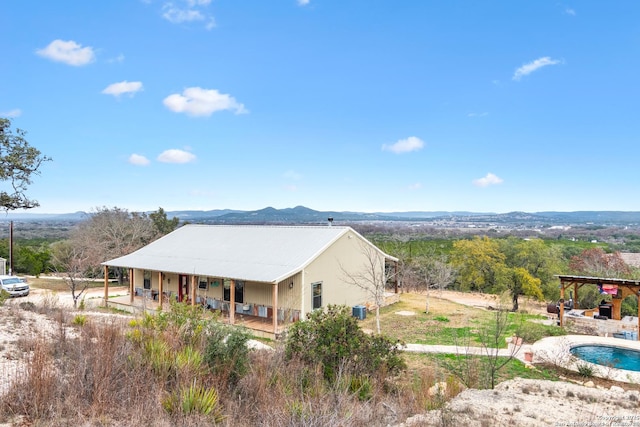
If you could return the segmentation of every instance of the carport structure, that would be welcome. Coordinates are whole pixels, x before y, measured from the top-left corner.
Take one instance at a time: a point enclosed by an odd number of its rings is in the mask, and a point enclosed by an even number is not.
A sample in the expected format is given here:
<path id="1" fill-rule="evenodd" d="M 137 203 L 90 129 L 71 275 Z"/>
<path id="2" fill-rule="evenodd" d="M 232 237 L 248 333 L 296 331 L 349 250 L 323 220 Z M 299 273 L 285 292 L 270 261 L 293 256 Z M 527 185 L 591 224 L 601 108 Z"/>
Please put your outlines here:
<path id="1" fill-rule="evenodd" d="M 615 320 L 621 320 L 621 305 L 623 300 L 628 296 L 634 295 L 640 299 L 640 280 L 635 280 L 612 278 L 606 278 L 585 276 L 563 275 L 557 275 L 560 281 L 560 294 L 561 302 L 559 305 L 559 310 L 560 326 L 563 326 L 565 291 L 573 287 L 574 300 L 574 304 L 578 301 L 578 290 L 585 284 L 597 285 L 602 291 L 606 288 L 616 291 L 612 294 L 612 318 Z M 639 341 L 640 339 L 640 300 L 638 306 L 638 319 Z"/>

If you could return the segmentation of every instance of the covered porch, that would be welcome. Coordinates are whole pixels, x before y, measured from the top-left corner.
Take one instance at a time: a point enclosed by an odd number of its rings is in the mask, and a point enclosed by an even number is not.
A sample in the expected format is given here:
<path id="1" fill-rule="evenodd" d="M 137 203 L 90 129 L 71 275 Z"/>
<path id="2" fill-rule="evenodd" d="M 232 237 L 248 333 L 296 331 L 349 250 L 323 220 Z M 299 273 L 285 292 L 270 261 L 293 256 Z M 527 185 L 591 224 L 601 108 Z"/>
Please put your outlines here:
<path id="1" fill-rule="evenodd" d="M 299 299 L 295 294 L 294 289 L 295 276 L 279 283 L 268 283 L 248 282 L 223 278 L 216 278 L 160 272 L 151 272 L 129 269 L 128 295 L 108 299 L 109 280 L 104 281 L 105 297 L 105 304 L 126 311 L 136 313 L 148 311 L 155 312 L 168 309 L 173 301 L 201 307 L 213 313 L 218 313 L 219 319 L 228 324 L 244 326 L 252 330 L 258 336 L 269 338 L 278 338 L 292 322 L 300 321 L 301 313 L 294 303 Z M 108 267 L 105 267 L 105 277 L 108 277 Z"/>

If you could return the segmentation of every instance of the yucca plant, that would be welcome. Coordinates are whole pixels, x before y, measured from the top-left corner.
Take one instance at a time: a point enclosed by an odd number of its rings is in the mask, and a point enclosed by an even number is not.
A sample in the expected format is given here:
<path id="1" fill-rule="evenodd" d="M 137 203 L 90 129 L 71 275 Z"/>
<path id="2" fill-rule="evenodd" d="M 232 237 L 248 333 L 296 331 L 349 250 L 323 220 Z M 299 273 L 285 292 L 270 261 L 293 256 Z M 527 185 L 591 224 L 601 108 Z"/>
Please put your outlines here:
<path id="1" fill-rule="evenodd" d="M 220 405 L 218 393 L 214 388 L 206 388 L 201 385 L 196 385 L 195 380 L 188 388 L 184 387 L 173 393 L 163 400 L 162 405 L 165 410 L 172 415 L 181 414 L 185 415 L 194 414 L 204 415 L 211 418 L 214 423 L 221 423 L 225 418 Z"/>
<path id="2" fill-rule="evenodd" d="M 167 378 L 173 367 L 172 356 L 168 344 L 162 340 L 157 338 L 152 338 L 146 341 L 144 348 L 145 350 L 145 358 L 148 362 L 155 373 L 163 378 Z"/>
<path id="3" fill-rule="evenodd" d="M 79 326 L 83 326 L 85 325 L 87 320 L 87 316 L 85 315 L 77 314 L 74 318 L 72 322 L 75 325 Z"/>

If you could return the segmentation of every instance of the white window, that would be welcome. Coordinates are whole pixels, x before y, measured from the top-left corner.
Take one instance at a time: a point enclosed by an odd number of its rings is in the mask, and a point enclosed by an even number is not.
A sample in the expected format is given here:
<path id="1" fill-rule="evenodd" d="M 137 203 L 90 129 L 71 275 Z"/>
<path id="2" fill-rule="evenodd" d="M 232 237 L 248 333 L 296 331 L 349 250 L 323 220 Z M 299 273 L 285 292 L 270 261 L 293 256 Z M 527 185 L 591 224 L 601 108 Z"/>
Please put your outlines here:
<path id="1" fill-rule="evenodd" d="M 322 307 L 322 282 L 312 283 L 312 305 L 313 309 L 317 309 Z"/>

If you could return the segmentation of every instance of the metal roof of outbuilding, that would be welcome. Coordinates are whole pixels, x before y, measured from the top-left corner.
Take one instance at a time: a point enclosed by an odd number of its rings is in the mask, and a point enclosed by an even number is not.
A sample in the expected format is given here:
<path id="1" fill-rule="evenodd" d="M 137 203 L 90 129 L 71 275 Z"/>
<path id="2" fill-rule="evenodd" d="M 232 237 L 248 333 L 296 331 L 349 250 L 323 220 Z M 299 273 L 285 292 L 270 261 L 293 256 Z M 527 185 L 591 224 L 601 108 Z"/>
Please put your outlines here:
<path id="1" fill-rule="evenodd" d="M 275 283 L 297 273 L 344 234 L 350 232 L 366 241 L 363 237 L 349 227 L 333 226 L 302 226 L 196 225 L 192 224 L 184 226 L 132 253 L 103 263 L 105 266 L 133 268 L 182 274 L 230 278 L 241 280 Z M 384 254 L 388 258 L 394 258 Z"/>

